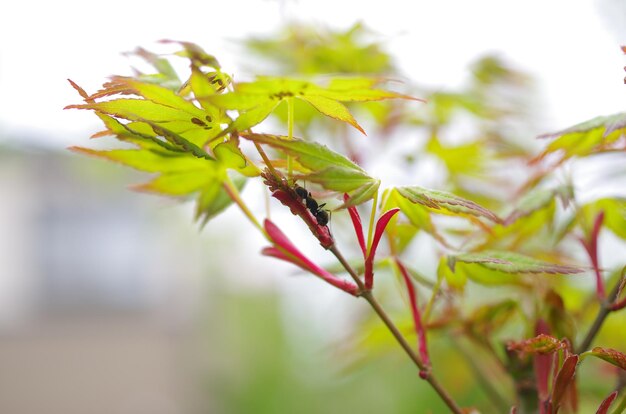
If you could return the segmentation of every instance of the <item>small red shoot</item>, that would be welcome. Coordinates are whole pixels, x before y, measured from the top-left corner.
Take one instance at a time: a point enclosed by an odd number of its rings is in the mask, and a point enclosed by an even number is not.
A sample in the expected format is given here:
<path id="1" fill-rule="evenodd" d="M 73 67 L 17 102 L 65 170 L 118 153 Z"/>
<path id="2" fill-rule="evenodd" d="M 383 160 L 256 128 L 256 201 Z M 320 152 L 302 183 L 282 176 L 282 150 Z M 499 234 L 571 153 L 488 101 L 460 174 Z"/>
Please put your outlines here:
<path id="1" fill-rule="evenodd" d="M 395 258 L 396 264 L 401 273 L 407 288 L 416 332 L 418 339 L 418 349 L 424 365 L 428 367 L 430 366 L 430 362 L 427 345 L 426 332 L 422 320 L 420 311 L 417 302 L 417 296 L 412 281 L 406 268 L 398 258 Z"/>
<path id="2" fill-rule="evenodd" d="M 294 264 L 299 267 L 319 277 L 328 283 L 352 295 L 357 296 L 359 289 L 354 283 L 340 278 L 332 274 L 314 263 L 301 253 L 296 247 L 278 227 L 271 221 L 266 219 L 264 223 L 264 227 L 269 237 L 274 244 L 274 247 L 270 247 L 263 249 L 262 253 Z"/>
<path id="3" fill-rule="evenodd" d="M 568 388 L 574 380 L 575 373 L 579 359 L 579 355 L 571 355 L 566 358 L 555 379 L 553 388 L 551 401 L 553 408 L 555 414 L 558 412 L 563 398 Z"/>
<path id="4" fill-rule="evenodd" d="M 595 414 L 607 414 L 610 407 L 613 402 L 616 398 L 618 394 L 618 391 L 613 391 L 612 393 L 603 400 Z"/>
<path id="5" fill-rule="evenodd" d="M 548 398 L 549 393 L 548 386 L 550 373 L 552 369 L 553 359 L 553 355 L 548 354 L 536 353 L 533 359 L 535 374 L 539 396 L 541 406 Z M 535 332 L 536 335 L 549 335 L 550 329 L 546 322 L 540 318 L 536 323 Z"/>
<path id="6" fill-rule="evenodd" d="M 360 247 L 363 253 L 364 260 L 367 256 L 367 249 L 364 236 L 362 222 L 358 211 L 355 205 L 347 208 L 353 224 L 358 241 Z M 347 203 L 350 197 L 346 194 L 344 194 L 344 203 Z"/>
<path id="7" fill-rule="evenodd" d="M 604 211 L 600 211 L 595 218 L 593 228 L 589 236 L 586 240 L 581 238 L 580 240 L 586 251 L 590 259 L 596 277 L 597 295 L 600 301 L 605 300 L 606 294 L 599 263 L 598 250 L 598 239 L 605 215 Z"/>
<path id="8" fill-rule="evenodd" d="M 393 208 L 384 213 L 378 220 L 376 226 L 374 235 L 368 255 L 365 261 L 365 285 L 367 289 L 373 289 L 373 263 L 377 247 L 384 231 L 391 218 L 401 209 L 397 208 Z"/>

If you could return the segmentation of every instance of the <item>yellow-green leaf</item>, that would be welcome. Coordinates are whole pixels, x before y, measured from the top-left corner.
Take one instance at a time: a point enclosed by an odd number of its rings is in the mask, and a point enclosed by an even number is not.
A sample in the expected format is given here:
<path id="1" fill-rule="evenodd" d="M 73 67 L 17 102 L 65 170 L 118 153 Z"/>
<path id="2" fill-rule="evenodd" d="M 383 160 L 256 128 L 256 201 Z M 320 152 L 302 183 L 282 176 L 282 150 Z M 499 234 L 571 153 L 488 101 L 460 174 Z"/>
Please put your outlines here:
<path id="1" fill-rule="evenodd" d="M 317 183 L 326 189 L 350 194 L 351 198 L 348 204 L 340 207 L 358 204 L 371 199 L 378 189 L 380 184 L 379 180 L 372 178 L 360 167 L 342 155 L 331 150 L 325 146 L 314 142 L 305 141 L 298 139 L 289 139 L 288 137 L 265 134 L 244 133 L 240 136 L 260 144 L 267 144 L 294 158 L 298 164 L 311 171 L 300 178 L 308 181 Z"/>
<path id="2" fill-rule="evenodd" d="M 126 149 L 110 150 L 97 150 L 80 147 L 70 147 L 70 150 L 75 152 L 107 159 L 145 172 L 176 172 L 201 169 L 205 168 L 206 161 L 197 158 L 183 153 L 174 154 L 163 151 L 151 150 Z"/>
<path id="3" fill-rule="evenodd" d="M 516 253 L 501 251 L 486 251 L 478 253 L 469 253 L 451 256 L 449 260 L 450 267 L 454 270 L 456 264 L 461 263 L 471 264 L 495 271 L 514 274 L 566 274 L 577 274 L 583 272 L 584 268 L 568 265 L 563 265 L 546 262 Z"/>
<path id="4" fill-rule="evenodd" d="M 477 217 L 482 217 L 497 223 L 501 221 L 493 212 L 471 201 L 447 192 L 427 189 L 415 186 L 409 187 L 397 187 L 396 189 L 401 196 L 414 203 L 420 204 L 436 212 L 441 213 L 455 215 L 469 215 Z"/>
<path id="5" fill-rule="evenodd" d="M 180 171 L 162 174 L 147 183 L 139 185 L 134 187 L 135 190 L 152 192 L 165 195 L 180 196 L 186 195 L 198 191 L 207 185 L 212 182 L 221 183 L 221 180 L 216 175 L 216 171 L 205 167 L 204 169 Z"/>
<path id="6" fill-rule="evenodd" d="M 346 122 L 350 124 L 364 134 L 366 133 L 361 126 L 360 126 L 349 111 L 347 107 L 340 102 L 323 96 L 309 95 L 303 95 L 298 98 L 301 99 L 309 103 L 319 111 L 324 114 L 338 120 Z"/>
<path id="7" fill-rule="evenodd" d="M 574 156 L 583 156 L 610 149 L 614 149 L 614 146 L 618 144 L 626 129 L 626 113 L 618 113 L 610 116 L 600 116 L 557 132 L 540 135 L 539 138 L 556 138 L 539 157 L 540 158 L 552 152 L 561 151 L 564 153 L 563 158 L 568 158 Z M 618 148 L 624 149 L 623 144 Z"/>
<path id="8" fill-rule="evenodd" d="M 458 290 L 462 290 L 467 282 L 467 277 L 464 273 L 460 272 L 456 272 L 449 266 L 447 258 L 445 256 L 440 258 L 438 265 L 437 272 L 437 276 L 439 280 L 445 280 L 450 287 Z"/>

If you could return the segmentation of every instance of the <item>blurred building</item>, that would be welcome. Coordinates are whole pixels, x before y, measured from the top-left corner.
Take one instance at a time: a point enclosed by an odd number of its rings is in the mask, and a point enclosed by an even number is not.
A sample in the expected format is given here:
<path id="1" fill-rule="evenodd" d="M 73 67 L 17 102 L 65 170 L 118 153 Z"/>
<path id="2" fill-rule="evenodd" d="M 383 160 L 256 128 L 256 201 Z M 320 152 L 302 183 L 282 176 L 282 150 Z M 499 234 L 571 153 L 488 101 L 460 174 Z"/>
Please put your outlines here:
<path id="1" fill-rule="evenodd" d="M 21 149 L 1 148 L 0 154 L 0 327 L 0 412 L 13 414 L 58 413 L 123 414 L 190 413 L 191 375 L 185 368 L 184 352 L 189 336 L 189 311 L 193 297 L 190 281 L 202 266 L 191 266 L 182 260 L 184 245 L 177 249 L 177 241 L 185 237 L 172 226 L 164 224 L 163 216 L 176 212 L 172 207 L 154 208 L 156 201 L 150 197 L 139 197 L 125 188 L 132 179 L 129 172 L 65 152 L 55 152 L 39 148 Z"/>

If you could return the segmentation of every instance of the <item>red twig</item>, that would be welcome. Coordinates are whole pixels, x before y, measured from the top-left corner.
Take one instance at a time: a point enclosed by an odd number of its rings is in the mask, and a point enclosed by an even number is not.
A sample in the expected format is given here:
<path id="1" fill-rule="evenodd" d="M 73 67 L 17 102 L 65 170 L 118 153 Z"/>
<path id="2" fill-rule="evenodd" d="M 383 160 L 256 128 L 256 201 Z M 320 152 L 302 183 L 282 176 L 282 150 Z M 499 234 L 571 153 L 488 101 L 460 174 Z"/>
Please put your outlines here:
<path id="1" fill-rule="evenodd" d="M 593 229 L 587 240 L 581 238 L 580 240 L 586 251 L 590 259 L 595 274 L 597 287 L 597 295 L 600 301 L 605 300 L 606 296 L 605 288 L 599 264 L 598 249 L 598 239 L 599 235 L 605 215 L 604 211 L 600 211 L 594 221 Z"/>
<path id="2" fill-rule="evenodd" d="M 415 290 L 407 269 L 398 258 L 395 258 L 395 262 L 402 275 L 408 291 L 412 314 L 418 339 L 418 348 L 422 361 L 428 370 L 430 367 L 430 362 L 427 345 L 426 332 L 423 325 L 420 311 L 417 302 L 417 298 Z"/>

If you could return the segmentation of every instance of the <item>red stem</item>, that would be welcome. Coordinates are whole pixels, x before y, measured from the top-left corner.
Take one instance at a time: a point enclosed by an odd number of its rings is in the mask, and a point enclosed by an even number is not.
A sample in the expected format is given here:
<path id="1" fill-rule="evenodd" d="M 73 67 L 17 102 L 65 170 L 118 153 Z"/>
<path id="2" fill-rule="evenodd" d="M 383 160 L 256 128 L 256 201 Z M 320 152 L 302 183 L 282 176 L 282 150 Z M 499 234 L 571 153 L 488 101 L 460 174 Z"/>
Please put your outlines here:
<path id="1" fill-rule="evenodd" d="M 600 301 L 606 300 L 606 292 L 599 264 L 598 249 L 598 241 L 599 235 L 605 215 L 604 211 L 600 211 L 594 221 L 593 229 L 587 240 L 580 239 L 581 242 L 588 254 L 595 274 L 597 287 L 597 295 Z"/>
<path id="2" fill-rule="evenodd" d="M 402 275 L 408 291 L 413 318 L 418 339 L 418 346 L 420 355 L 425 366 L 429 368 L 430 366 L 430 362 L 427 345 L 426 334 L 422 321 L 421 314 L 418 306 L 416 293 L 408 272 L 405 267 L 398 258 L 394 258 L 396 264 Z"/>

